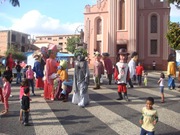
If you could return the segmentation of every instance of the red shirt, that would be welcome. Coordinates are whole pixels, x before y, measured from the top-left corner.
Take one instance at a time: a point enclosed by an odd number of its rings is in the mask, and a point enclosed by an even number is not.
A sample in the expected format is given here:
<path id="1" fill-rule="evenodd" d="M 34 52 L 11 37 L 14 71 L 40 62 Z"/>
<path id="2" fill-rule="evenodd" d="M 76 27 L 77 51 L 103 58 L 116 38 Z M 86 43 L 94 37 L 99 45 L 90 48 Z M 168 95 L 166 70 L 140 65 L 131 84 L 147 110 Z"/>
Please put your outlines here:
<path id="1" fill-rule="evenodd" d="M 136 67 L 136 74 L 138 75 L 142 75 L 142 73 L 144 70 L 143 66 L 140 65 Z"/>

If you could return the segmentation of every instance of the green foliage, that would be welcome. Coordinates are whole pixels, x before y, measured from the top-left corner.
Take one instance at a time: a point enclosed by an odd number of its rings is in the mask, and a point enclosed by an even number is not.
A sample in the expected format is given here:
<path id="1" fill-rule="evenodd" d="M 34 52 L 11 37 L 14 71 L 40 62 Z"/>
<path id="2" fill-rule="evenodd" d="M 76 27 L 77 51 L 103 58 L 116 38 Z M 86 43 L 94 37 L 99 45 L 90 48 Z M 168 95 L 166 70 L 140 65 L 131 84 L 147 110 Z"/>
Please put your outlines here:
<path id="1" fill-rule="evenodd" d="M 21 7 L 20 6 L 19 0 L 9 0 L 9 1 L 12 5 L 12 6 L 16 7 L 17 6 Z"/>
<path id="2" fill-rule="evenodd" d="M 83 48 L 79 48 L 74 51 L 74 56 L 77 57 L 79 55 L 83 55 L 85 57 L 89 56 L 88 55 L 87 50 Z"/>
<path id="3" fill-rule="evenodd" d="M 80 43 L 80 37 L 75 36 L 71 36 L 73 37 L 67 39 L 67 46 L 66 50 L 69 52 L 74 53 L 76 46 L 77 43 Z"/>
<path id="4" fill-rule="evenodd" d="M 172 22 L 169 22 L 169 29 L 166 35 L 166 37 L 168 41 L 169 46 L 173 49 L 176 50 L 180 50 L 180 24 Z"/>
<path id="5" fill-rule="evenodd" d="M 12 47 L 13 48 L 8 49 L 5 54 L 6 56 L 7 57 L 9 53 L 11 53 L 13 58 L 18 60 L 21 61 L 25 60 L 26 59 L 26 55 L 25 57 L 23 53 L 18 51 L 17 49 Z"/>
<path id="6" fill-rule="evenodd" d="M 169 0 L 167 1 L 171 4 L 173 4 L 178 8 L 180 8 L 180 0 Z"/>

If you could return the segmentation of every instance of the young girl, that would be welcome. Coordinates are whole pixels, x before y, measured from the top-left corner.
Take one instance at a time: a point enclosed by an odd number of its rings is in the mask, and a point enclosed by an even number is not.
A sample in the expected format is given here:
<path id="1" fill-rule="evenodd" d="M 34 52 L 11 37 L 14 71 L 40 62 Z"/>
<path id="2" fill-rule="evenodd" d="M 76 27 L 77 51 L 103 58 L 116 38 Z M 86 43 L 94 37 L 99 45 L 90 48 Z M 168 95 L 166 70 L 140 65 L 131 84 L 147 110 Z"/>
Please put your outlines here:
<path id="1" fill-rule="evenodd" d="M 9 113 L 8 112 L 9 107 L 8 100 L 9 97 L 11 93 L 11 86 L 9 81 L 10 81 L 8 76 L 4 76 L 3 79 L 4 83 L 3 90 L 4 104 L 4 108 L 6 108 L 0 113 L 5 114 Z"/>
<path id="2" fill-rule="evenodd" d="M 22 98 L 24 94 L 24 89 L 29 88 L 29 83 L 27 79 L 26 79 L 21 83 L 19 96 L 20 102 L 21 106 L 22 104 Z M 20 115 L 19 119 L 21 122 L 22 118 L 22 112 L 20 109 Z M 28 95 L 29 96 L 30 96 L 29 92 Z"/>
<path id="3" fill-rule="evenodd" d="M 29 86 L 31 86 L 32 94 L 34 96 L 35 96 L 34 89 L 34 72 L 31 67 L 31 64 L 30 66 L 29 64 L 28 69 L 26 72 L 26 80 L 27 78 L 29 82 Z"/>
<path id="4" fill-rule="evenodd" d="M 3 85 L 3 81 L 1 75 L 1 70 L 0 73 L 0 102 L 1 100 L 3 104 L 4 100 L 2 91 Z"/>
<path id="5" fill-rule="evenodd" d="M 161 98 L 161 103 L 164 103 L 164 80 L 165 76 L 164 73 L 161 73 L 160 75 L 160 79 L 158 81 L 159 87 L 160 85 Z"/>
<path id="6" fill-rule="evenodd" d="M 142 111 L 142 115 L 140 120 L 139 121 L 140 125 L 141 123 L 141 131 L 140 135 L 146 135 L 146 134 L 150 135 L 154 135 L 155 133 L 155 126 L 158 121 L 158 117 L 157 110 L 156 110 L 153 108 L 154 100 L 152 97 L 148 97 L 146 100 L 146 107 L 143 107 Z"/>
<path id="7" fill-rule="evenodd" d="M 148 80 L 148 73 L 146 72 L 144 72 L 144 85 L 147 86 Z"/>

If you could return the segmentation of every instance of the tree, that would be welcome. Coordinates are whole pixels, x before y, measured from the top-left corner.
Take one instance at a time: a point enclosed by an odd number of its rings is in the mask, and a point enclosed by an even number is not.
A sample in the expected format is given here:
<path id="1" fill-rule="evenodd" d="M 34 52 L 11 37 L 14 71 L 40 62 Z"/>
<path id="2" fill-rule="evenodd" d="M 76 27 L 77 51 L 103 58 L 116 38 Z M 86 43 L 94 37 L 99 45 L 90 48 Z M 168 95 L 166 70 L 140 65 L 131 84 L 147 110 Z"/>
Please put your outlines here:
<path id="1" fill-rule="evenodd" d="M 169 25 L 169 29 L 166 35 L 166 37 L 168 41 L 168 43 L 170 47 L 171 48 L 175 50 L 180 50 L 180 24 L 178 23 L 173 22 L 169 22 L 168 27 Z"/>
<path id="2" fill-rule="evenodd" d="M 180 8 L 180 0 L 169 0 L 167 1 L 171 4 L 173 4 L 178 8 Z"/>
<path id="3" fill-rule="evenodd" d="M 7 58 L 7 56 L 10 52 L 11 53 L 13 58 L 18 60 L 21 61 L 25 60 L 26 58 L 26 57 L 23 53 L 18 51 L 16 48 L 12 47 L 6 51 L 5 54 Z"/>
<path id="4" fill-rule="evenodd" d="M 9 0 L 9 1 L 14 7 L 19 6 L 20 6 L 20 4 L 19 0 Z"/>
<path id="5" fill-rule="evenodd" d="M 73 37 L 67 39 L 67 46 L 66 50 L 72 53 L 74 53 L 75 49 L 77 44 L 80 43 L 80 37 L 78 36 L 79 37 L 75 36 L 71 36 Z"/>

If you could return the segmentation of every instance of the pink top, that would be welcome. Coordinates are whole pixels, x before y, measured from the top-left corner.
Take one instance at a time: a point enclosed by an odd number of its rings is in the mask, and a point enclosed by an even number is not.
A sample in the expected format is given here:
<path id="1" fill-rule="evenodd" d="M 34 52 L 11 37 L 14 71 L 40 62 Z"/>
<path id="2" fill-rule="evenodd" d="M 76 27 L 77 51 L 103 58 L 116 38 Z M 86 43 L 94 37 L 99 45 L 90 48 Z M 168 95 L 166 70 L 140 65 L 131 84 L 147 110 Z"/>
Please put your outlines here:
<path id="1" fill-rule="evenodd" d="M 11 92 L 11 87 L 9 82 L 5 82 L 4 85 L 3 90 L 3 94 L 5 98 L 8 98 L 10 96 Z"/>
<path id="2" fill-rule="evenodd" d="M 20 87 L 19 99 L 22 99 L 22 97 L 24 94 L 24 89 L 28 87 L 29 86 L 23 86 L 25 87 L 21 86 Z M 28 93 L 28 98 L 30 96 Z"/>
<path id="3" fill-rule="evenodd" d="M 94 66 L 94 76 L 97 76 L 95 77 L 100 76 L 102 75 L 100 74 L 104 74 L 104 67 L 102 62 L 101 61 L 97 62 L 99 61 L 95 61 Z"/>
<path id="4" fill-rule="evenodd" d="M 29 68 L 26 72 L 26 78 L 29 79 L 33 79 L 34 78 L 34 74 L 33 70 L 29 70 Z"/>

